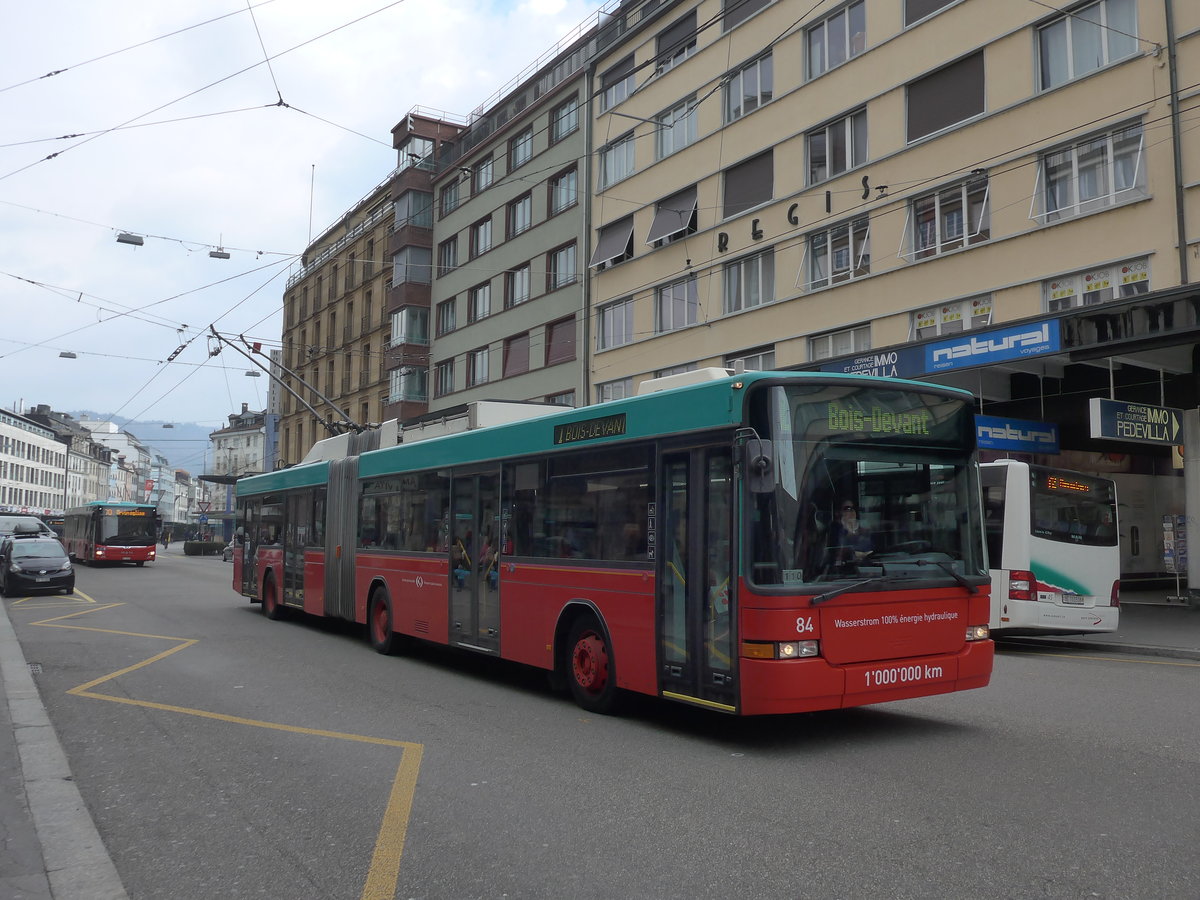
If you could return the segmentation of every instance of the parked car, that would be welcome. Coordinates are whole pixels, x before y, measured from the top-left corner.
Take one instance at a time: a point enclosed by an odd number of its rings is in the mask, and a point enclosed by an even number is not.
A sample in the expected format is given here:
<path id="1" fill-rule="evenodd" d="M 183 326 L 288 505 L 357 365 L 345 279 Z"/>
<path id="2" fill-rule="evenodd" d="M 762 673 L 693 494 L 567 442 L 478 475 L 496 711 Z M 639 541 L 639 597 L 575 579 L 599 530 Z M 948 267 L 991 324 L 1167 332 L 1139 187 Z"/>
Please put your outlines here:
<path id="1" fill-rule="evenodd" d="M 2 574 L 0 589 L 6 596 L 44 590 L 72 593 L 75 585 L 75 572 L 63 546 L 57 538 L 34 534 L 22 534 L 18 533 L 6 539 L 0 551 L 0 567 Z"/>

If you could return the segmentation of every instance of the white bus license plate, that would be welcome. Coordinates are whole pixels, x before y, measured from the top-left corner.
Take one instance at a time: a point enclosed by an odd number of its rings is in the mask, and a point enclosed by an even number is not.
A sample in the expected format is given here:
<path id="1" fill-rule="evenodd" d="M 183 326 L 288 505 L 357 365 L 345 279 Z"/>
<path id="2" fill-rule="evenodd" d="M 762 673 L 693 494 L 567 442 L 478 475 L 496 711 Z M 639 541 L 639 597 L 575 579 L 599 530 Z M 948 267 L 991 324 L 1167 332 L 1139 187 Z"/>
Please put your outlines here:
<path id="1" fill-rule="evenodd" d="M 1061 598 L 1064 605 L 1084 605 L 1087 599 L 1082 595 L 1076 594 L 1062 593 Z"/>

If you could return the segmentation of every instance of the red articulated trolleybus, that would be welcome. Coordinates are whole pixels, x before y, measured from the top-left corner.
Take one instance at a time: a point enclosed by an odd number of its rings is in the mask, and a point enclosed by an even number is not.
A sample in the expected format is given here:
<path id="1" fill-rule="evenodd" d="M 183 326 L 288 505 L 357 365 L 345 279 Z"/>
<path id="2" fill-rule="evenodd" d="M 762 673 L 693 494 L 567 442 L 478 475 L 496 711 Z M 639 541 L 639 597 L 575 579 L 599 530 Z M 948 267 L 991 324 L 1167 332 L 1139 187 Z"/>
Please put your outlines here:
<path id="1" fill-rule="evenodd" d="M 963 391 L 907 381 L 832 374 L 703 370 L 658 380 L 646 394 L 576 410 L 539 406 L 537 417 L 424 439 L 368 450 L 360 444 L 396 442 L 396 429 L 330 438 L 296 467 L 237 481 L 240 550 L 235 554 L 234 587 L 274 620 L 290 609 L 365 624 L 374 649 L 389 654 L 410 637 L 541 667 L 566 680 L 579 706 L 604 713 L 624 689 L 736 714 L 788 713 L 846 707 L 983 687 L 989 683 L 993 657 L 972 397 Z"/>
<path id="2" fill-rule="evenodd" d="M 114 501 L 96 501 L 67 511 L 64 516 L 62 541 L 70 558 L 91 564 L 134 562 L 138 567 L 156 559 L 156 542 L 159 529 L 159 518 L 156 505 Z"/>

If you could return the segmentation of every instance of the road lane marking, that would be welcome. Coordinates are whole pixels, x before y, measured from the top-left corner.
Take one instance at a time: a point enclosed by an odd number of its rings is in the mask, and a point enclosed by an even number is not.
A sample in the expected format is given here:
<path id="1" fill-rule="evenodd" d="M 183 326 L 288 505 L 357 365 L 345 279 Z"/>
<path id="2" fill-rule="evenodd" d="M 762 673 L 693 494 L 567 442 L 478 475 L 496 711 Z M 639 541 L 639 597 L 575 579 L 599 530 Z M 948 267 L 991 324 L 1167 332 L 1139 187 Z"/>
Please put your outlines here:
<path id="1" fill-rule="evenodd" d="M 141 661 L 68 690 L 67 695 L 83 697 L 245 726 L 359 743 L 398 748 L 402 751 L 360 900 L 388 900 L 395 896 L 404 845 L 423 752 L 423 744 L 373 736 L 288 725 L 204 710 L 95 692 L 94 688 L 166 658 L 197 643 L 198 639 L 148 634 L 76 624 L 62 624 L 67 620 L 125 605 L 117 602 L 30 623 L 35 626 L 81 630 L 105 634 L 161 640 L 178 641 L 177 645 Z"/>
<path id="2" fill-rule="evenodd" d="M 12 599 L 11 607 L 45 609 L 67 607 L 76 607 L 83 603 L 96 604 L 96 600 L 80 590 L 76 589 L 73 593 L 68 595 L 30 595 L 19 598 Z"/>

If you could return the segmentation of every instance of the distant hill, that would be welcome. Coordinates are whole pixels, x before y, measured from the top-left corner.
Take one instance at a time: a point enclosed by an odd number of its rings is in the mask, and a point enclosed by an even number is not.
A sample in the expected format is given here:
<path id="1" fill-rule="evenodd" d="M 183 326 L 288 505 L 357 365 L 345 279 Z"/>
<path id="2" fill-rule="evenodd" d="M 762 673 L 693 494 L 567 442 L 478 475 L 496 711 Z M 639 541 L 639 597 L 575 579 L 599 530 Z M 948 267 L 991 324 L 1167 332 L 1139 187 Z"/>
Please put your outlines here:
<path id="1" fill-rule="evenodd" d="M 185 469 L 194 475 L 203 473 L 204 451 L 210 442 L 209 435 L 218 428 L 194 423 L 166 422 L 159 420 L 136 421 L 119 416 L 111 417 L 123 430 L 135 436 L 144 444 L 167 459 L 173 467 Z M 77 420 L 87 417 L 93 419 L 111 418 L 102 413 L 83 410 L 68 413 Z"/>

